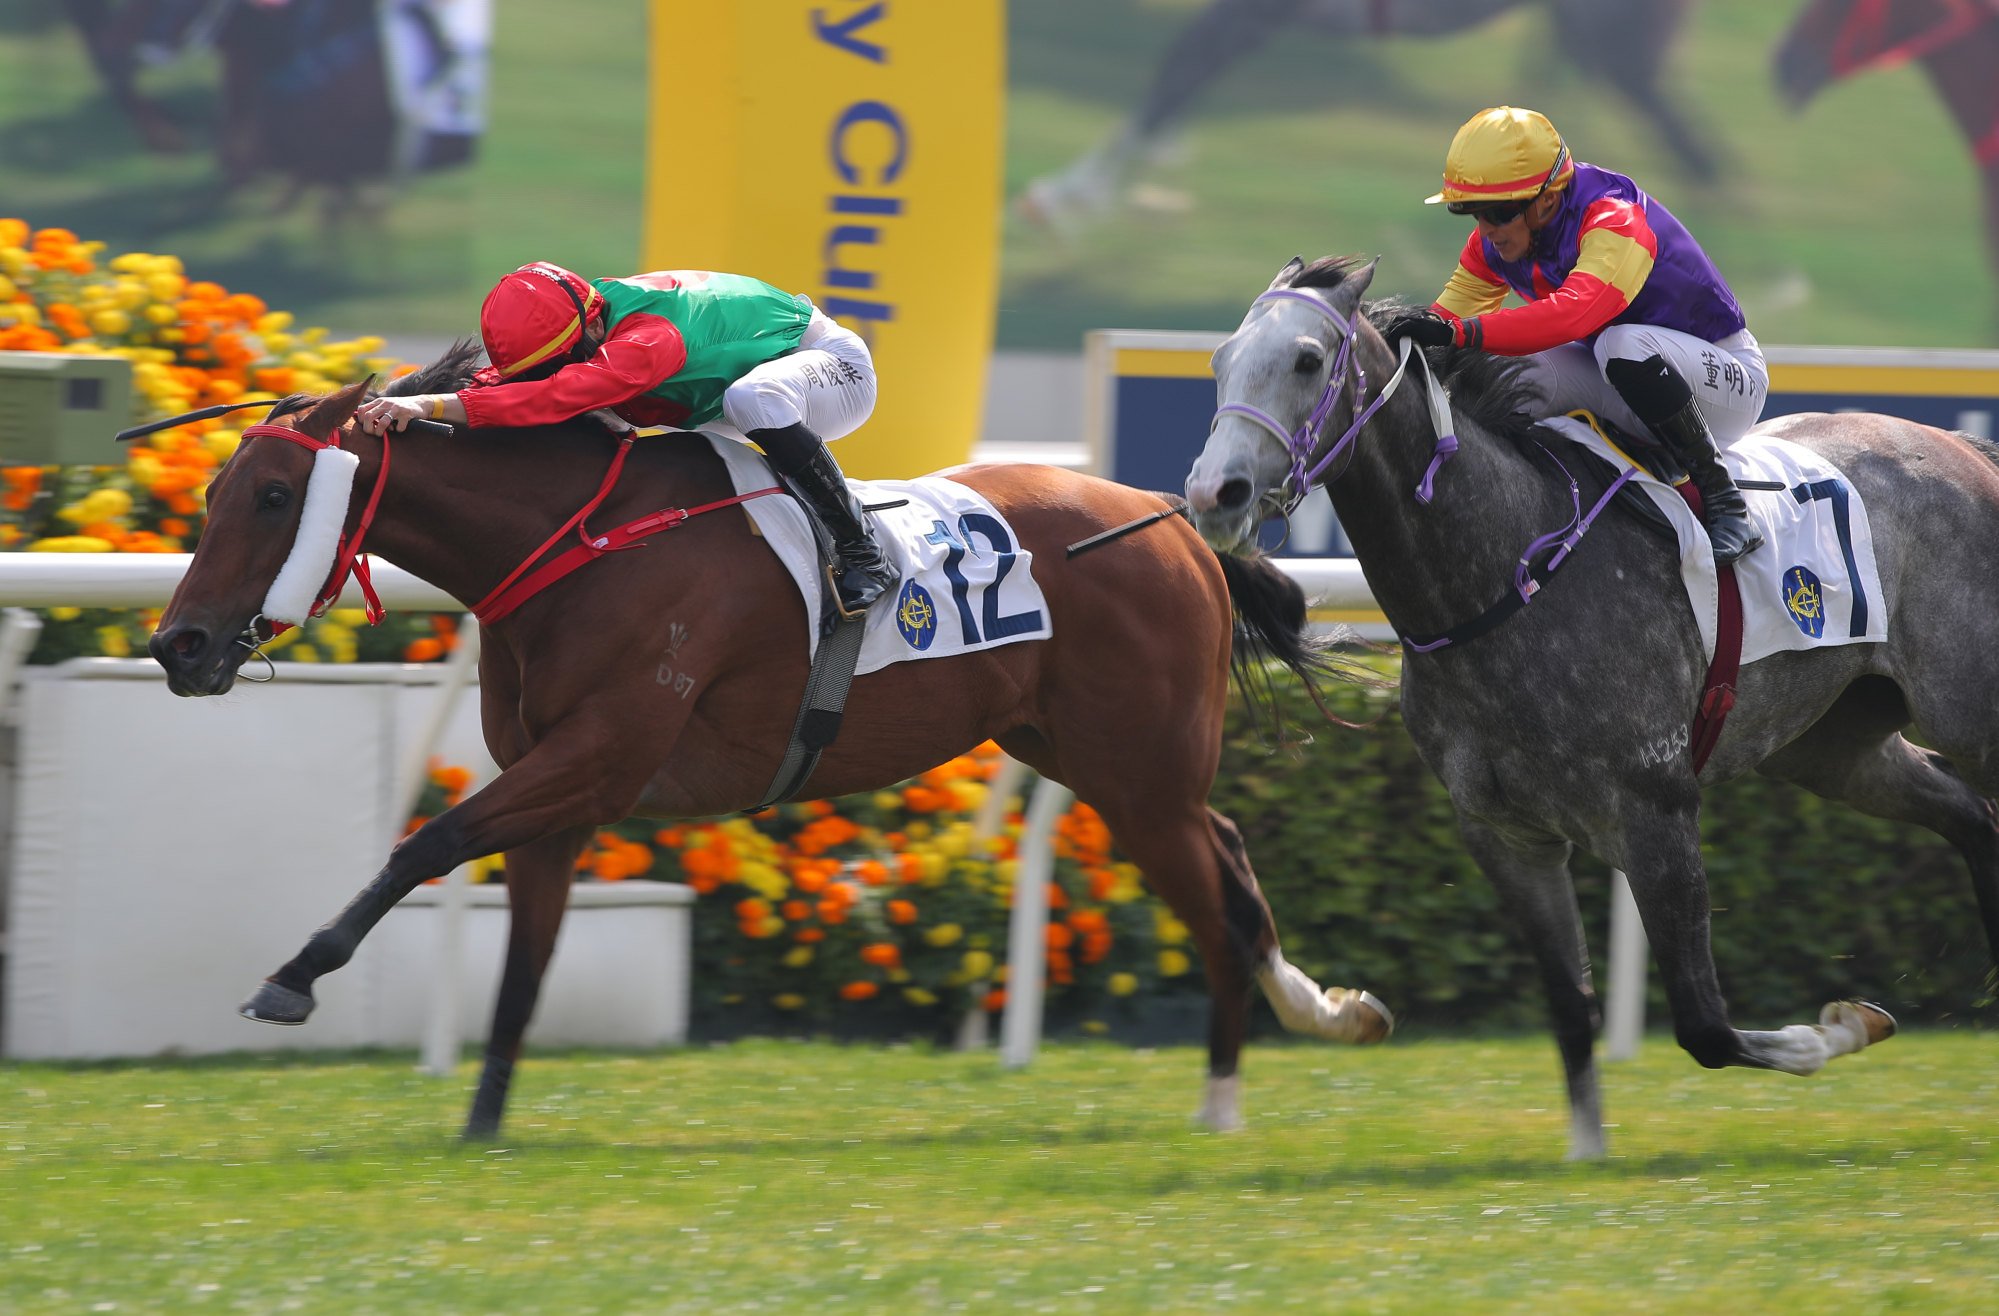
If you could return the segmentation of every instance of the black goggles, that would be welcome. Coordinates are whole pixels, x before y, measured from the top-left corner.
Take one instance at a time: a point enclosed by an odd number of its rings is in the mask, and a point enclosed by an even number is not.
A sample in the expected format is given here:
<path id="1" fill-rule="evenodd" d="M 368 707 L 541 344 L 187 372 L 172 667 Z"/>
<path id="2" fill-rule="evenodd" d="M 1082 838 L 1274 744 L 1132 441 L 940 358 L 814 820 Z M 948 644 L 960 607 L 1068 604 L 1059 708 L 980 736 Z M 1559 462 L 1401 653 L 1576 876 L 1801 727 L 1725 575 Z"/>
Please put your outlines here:
<path id="1" fill-rule="evenodd" d="M 1454 202 L 1447 205 L 1449 212 L 1455 215 L 1472 217 L 1478 221 L 1496 227 L 1510 224 L 1541 194 L 1537 193 L 1535 198 L 1495 203 L 1484 203 Z"/>

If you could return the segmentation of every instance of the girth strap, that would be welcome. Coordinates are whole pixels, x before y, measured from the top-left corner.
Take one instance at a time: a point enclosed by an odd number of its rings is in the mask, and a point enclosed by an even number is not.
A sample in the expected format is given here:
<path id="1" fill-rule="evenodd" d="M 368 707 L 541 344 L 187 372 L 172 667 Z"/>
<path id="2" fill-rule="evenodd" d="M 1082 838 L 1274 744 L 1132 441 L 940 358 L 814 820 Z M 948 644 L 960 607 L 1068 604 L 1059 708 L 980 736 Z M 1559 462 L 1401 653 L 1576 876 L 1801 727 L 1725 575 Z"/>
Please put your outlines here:
<path id="1" fill-rule="evenodd" d="M 829 635 L 818 645 L 805 686 L 803 700 L 783 758 L 763 801 L 748 812 L 756 812 L 791 799 L 810 778 L 824 750 L 835 742 L 842 722 L 844 705 L 856 670 L 866 623 L 866 613 L 842 617 Z"/>

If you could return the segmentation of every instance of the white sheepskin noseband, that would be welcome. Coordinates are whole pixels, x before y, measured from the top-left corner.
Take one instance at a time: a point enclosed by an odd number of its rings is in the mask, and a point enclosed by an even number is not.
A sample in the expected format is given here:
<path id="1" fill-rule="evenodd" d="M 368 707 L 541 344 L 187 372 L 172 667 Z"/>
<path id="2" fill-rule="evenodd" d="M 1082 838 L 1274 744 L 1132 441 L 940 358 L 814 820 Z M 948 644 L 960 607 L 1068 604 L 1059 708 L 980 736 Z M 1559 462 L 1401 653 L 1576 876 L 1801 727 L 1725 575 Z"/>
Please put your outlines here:
<path id="1" fill-rule="evenodd" d="M 352 453 L 330 446 L 315 451 L 313 469 L 307 484 L 304 507 L 293 548 L 268 591 L 262 610 L 265 620 L 293 625 L 303 624 L 331 572 L 350 501 L 359 459 Z"/>

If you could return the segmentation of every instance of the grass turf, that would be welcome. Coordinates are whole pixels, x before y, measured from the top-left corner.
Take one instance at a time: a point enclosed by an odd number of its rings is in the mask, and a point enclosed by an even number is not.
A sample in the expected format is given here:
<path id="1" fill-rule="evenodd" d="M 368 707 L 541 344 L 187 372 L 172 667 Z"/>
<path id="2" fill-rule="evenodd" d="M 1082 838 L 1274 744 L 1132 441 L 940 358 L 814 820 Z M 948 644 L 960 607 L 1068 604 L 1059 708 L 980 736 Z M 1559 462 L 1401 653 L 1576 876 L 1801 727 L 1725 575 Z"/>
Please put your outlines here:
<path id="1" fill-rule="evenodd" d="M 490 1148 L 455 1141 L 471 1066 L 448 1084 L 414 1074 L 407 1057 L 245 1058 L 140 1065 L 0 1067 L 0 1310 L 685 1311 L 915 1310 L 1210 1311 L 1233 1304 L 1317 1311 L 1551 1309 L 1570 1311 L 1983 1310 L 1999 1280 L 1999 1154 L 1991 1121 L 1999 1084 L 1992 1033 L 1907 1034 L 1808 1080 L 1761 1072 L 1705 1073 L 1656 1035 L 1636 1062 L 1606 1067 L 1612 1157 L 1599 1165 L 1567 1165 L 1557 1063 L 1545 1038 L 1407 1041 L 1369 1052 L 1261 1045 L 1247 1057 L 1245 1133 L 1216 1137 L 1190 1127 L 1202 1069 L 1197 1051 L 1058 1045 L 1024 1074 L 1002 1074 L 992 1056 L 766 1041 L 652 1056 L 585 1054 L 531 1059 L 519 1078 L 508 1136 Z"/>

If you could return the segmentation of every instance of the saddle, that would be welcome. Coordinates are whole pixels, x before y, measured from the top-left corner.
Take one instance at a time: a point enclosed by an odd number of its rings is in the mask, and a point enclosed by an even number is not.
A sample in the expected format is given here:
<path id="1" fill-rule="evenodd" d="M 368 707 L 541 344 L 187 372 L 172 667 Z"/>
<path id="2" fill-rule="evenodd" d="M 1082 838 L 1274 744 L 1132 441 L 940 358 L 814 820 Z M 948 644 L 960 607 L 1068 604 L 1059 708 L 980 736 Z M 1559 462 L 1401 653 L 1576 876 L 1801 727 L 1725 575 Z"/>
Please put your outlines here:
<path id="1" fill-rule="evenodd" d="M 1647 473 L 1667 484 L 1677 485 L 1690 478 L 1688 471 L 1660 444 L 1647 437 L 1640 438 L 1587 410 L 1567 412 L 1568 417 L 1589 425 L 1612 446 L 1628 456 Z M 1638 485 L 1626 483 L 1613 500 L 1613 506 L 1622 509 L 1654 534 L 1677 545 L 1677 531 L 1655 502 Z M 1576 476 L 1583 489 L 1585 505 L 1595 500 L 1621 473 L 1603 456 L 1561 436 L 1565 455 L 1582 458 Z"/>

